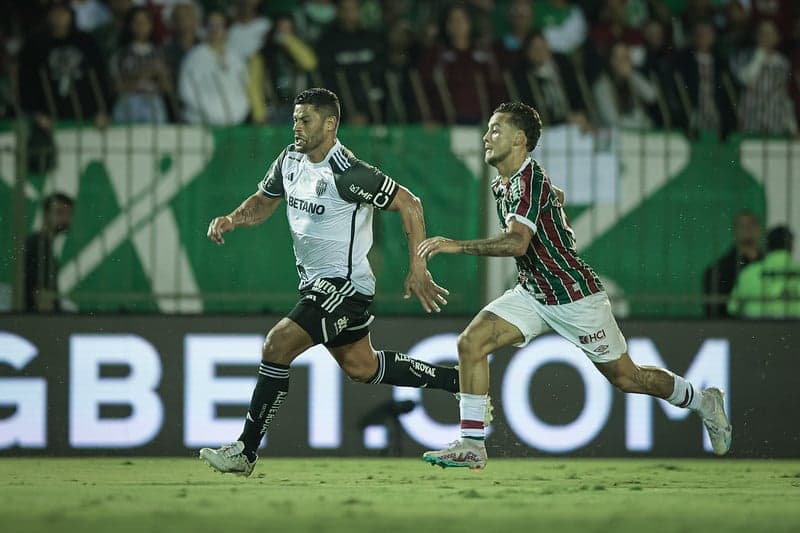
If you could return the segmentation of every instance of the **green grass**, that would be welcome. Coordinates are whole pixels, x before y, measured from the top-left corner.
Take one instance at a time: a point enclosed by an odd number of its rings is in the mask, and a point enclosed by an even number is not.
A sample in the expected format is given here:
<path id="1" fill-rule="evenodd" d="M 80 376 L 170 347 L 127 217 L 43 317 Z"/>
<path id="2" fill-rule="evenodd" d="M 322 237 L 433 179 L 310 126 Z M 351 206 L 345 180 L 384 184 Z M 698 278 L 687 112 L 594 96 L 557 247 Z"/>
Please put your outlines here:
<path id="1" fill-rule="evenodd" d="M 800 531 L 800 461 L 680 460 L 493 459 L 484 472 L 433 467 L 412 459 L 262 459 L 249 480 L 213 473 L 197 459 L 28 459 L 0 458 L 0 531 L 25 533 L 65 531 L 124 533 L 149 531 L 192 532 L 338 532 L 379 531 L 383 533 L 444 531 L 503 533 L 511 531 L 646 533 L 661 532 Z"/>

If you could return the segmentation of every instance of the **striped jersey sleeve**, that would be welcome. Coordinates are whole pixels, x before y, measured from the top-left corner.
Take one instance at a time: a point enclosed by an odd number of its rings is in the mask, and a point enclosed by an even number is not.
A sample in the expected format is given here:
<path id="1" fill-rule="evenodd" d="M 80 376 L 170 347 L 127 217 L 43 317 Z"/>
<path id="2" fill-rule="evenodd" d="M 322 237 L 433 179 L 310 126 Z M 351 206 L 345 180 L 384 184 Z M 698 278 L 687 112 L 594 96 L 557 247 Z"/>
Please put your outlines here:
<path id="1" fill-rule="evenodd" d="M 345 168 L 333 168 L 341 172 L 336 174 L 335 182 L 340 196 L 347 201 L 355 203 L 368 203 L 380 209 L 388 208 L 400 188 L 395 181 L 375 167 L 353 157 L 349 157 Z"/>
<path id="2" fill-rule="evenodd" d="M 259 191 L 266 196 L 274 198 L 285 196 L 283 181 L 282 165 L 288 148 L 283 150 L 273 162 L 267 171 L 265 175 L 259 184 Z"/>
<path id="3" fill-rule="evenodd" d="M 525 224 L 535 233 L 543 204 L 543 197 L 546 204 L 546 183 L 541 174 L 533 172 L 533 165 L 529 164 L 523 171 L 514 185 L 511 195 L 511 202 L 505 220 L 506 226 L 513 219 Z"/>

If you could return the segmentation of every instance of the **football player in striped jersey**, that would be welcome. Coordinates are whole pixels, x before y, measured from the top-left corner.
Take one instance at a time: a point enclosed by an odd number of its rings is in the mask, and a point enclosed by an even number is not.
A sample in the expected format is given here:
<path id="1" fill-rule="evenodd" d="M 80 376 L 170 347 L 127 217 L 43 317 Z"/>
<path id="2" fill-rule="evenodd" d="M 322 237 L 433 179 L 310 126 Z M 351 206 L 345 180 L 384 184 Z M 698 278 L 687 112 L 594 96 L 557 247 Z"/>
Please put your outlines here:
<path id="1" fill-rule="evenodd" d="M 708 431 L 714 453 L 724 455 L 730 447 L 731 428 L 724 410 L 723 391 L 713 387 L 701 391 L 682 377 L 662 368 L 636 365 L 628 355 L 626 342 L 611 311 L 609 300 L 597 275 L 577 254 L 574 235 L 563 210 L 563 192 L 554 187 L 543 168 L 531 155 L 541 135 L 541 120 L 536 110 L 524 103 L 500 104 L 491 117 L 484 137 L 485 159 L 499 173 L 490 186 L 496 202 L 501 234 L 488 239 L 460 241 L 438 236 L 427 239 L 418 246 L 419 257 L 429 259 L 440 253 L 450 253 L 515 258 L 519 273 L 517 285 L 487 305 L 462 332 L 458 340 L 460 387 L 461 438 L 442 450 L 426 452 L 422 458 L 432 464 L 482 469 L 486 463 L 484 412 L 489 386 L 488 354 L 506 346 L 522 346 L 551 329 L 580 348 L 611 383 L 623 392 L 646 394 L 664 399 L 676 406 L 690 409 L 699 415 Z"/>

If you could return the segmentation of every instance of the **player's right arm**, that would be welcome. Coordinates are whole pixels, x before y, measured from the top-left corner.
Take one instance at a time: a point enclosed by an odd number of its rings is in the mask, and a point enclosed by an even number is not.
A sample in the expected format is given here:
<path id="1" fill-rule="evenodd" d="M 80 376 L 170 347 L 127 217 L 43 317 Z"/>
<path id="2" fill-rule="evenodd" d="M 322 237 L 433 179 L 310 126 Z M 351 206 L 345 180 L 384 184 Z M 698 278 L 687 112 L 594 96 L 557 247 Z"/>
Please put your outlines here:
<path id="1" fill-rule="evenodd" d="M 274 212 L 281 200 L 280 196 L 276 198 L 267 197 L 259 191 L 250 196 L 238 207 L 228 215 L 214 218 L 209 225 L 208 233 L 208 237 L 218 244 L 224 244 L 223 234 L 232 231 L 236 228 L 242 226 L 246 227 L 260 224 L 267 220 Z"/>
<path id="2" fill-rule="evenodd" d="M 283 185 L 282 166 L 287 151 L 285 148 L 272 164 L 259 185 L 259 190 L 246 199 L 242 204 L 229 214 L 224 216 L 214 218 L 209 225 L 207 234 L 209 238 L 218 244 L 224 244 L 223 234 L 232 231 L 236 228 L 242 226 L 246 227 L 253 226 L 263 223 L 272 215 L 285 194 Z"/>

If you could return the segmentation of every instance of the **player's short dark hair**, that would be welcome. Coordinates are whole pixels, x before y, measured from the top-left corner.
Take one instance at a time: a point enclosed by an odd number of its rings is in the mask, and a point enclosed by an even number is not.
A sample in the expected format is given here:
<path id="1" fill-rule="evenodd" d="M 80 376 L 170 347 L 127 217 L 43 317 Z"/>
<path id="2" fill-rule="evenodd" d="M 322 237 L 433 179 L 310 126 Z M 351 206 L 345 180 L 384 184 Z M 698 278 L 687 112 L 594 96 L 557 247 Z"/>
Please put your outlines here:
<path id="1" fill-rule="evenodd" d="M 42 204 L 44 211 L 48 212 L 56 202 L 59 202 L 67 205 L 71 207 L 74 206 L 74 200 L 69 196 L 65 194 L 60 192 L 56 192 L 48 195 L 43 199 Z"/>
<path id="2" fill-rule="evenodd" d="M 294 101 L 294 105 L 306 104 L 315 106 L 324 119 L 329 116 L 335 117 L 338 125 L 340 118 L 340 104 L 337 95 L 333 92 L 324 88 L 310 88 L 297 95 Z"/>
<path id="3" fill-rule="evenodd" d="M 494 111 L 494 113 L 502 113 L 510 115 L 510 123 L 524 132 L 527 139 L 527 151 L 532 151 L 536 146 L 540 137 L 542 129 L 542 122 L 539 113 L 532 107 L 526 104 L 519 102 L 506 102 L 499 105 Z"/>
<path id="4" fill-rule="evenodd" d="M 769 252 L 777 250 L 782 250 L 791 251 L 793 242 L 793 234 L 788 226 L 776 226 L 768 232 L 766 240 L 767 242 L 767 251 Z"/>

